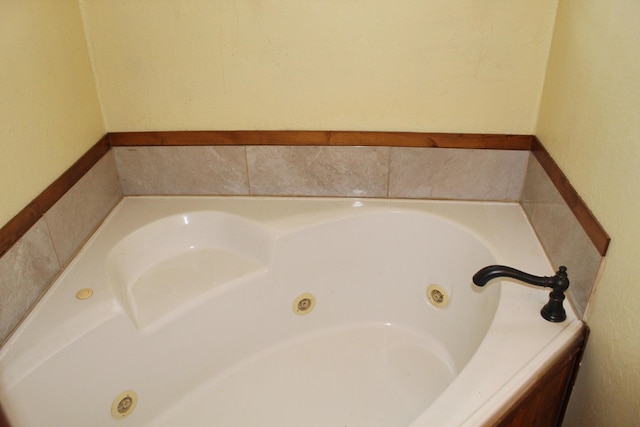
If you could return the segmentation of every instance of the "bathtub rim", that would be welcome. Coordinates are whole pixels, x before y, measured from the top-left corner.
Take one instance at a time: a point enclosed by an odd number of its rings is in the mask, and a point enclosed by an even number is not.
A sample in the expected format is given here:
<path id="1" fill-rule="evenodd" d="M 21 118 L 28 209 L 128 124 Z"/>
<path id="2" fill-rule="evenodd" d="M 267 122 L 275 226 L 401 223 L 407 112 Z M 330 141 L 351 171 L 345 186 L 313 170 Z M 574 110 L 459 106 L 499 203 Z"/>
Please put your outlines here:
<path id="1" fill-rule="evenodd" d="M 395 199 L 391 200 L 385 199 L 339 198 L 337 201 L 336 198 L 302 198 L 316 202 L 322 202 L 327 201 L 336 202 L 336 201 L 348 203 L 356 201 L 361 201 L 366 204 L 378 202 L 385 207 L 390 204 L 403 203 L 409 202 L 409 205 L 426 203 L 436 205 L 464 205 L 468 204 L 479 205 L 506 205 L 510 206 L 514 205 L 518 206 L 519 210 L 522 210 L 518 203 L 513 202 L 489 202 L 449 201 L 445 200 L 437 201 L 427 200 L 429 201 L 408 199 Z M 223 196 L 219 197 L 203 196 L 136 196 L 134 197 L 128 197 L 122 200 L 113 210 L 105 221 L 105 223 L 117 213 L 120 207 L 124 204 L 126 199 L 144 199 L 148 198 L 159 199 L 157 198 L 170 199 L 180 198 L 187 199 L 196 199 L 211 198 L 227 200 L 231 198 L 236 199 L 247 199 L 254 200 L 259 199 L 276 200 L 283 199 L 296 201 L 301 198 L 295 197 L 250 197 L 245 196 L 237 197 L 231 197 Z M 536 356 L 535 360 L 537 360 L 541 363 L 540 366 L 544 366 L 544 361 Z M 92 242 L 96 235 L 94 233 L 85 246 Z M 509 390 L 509 384 L 505 384 L 505 390 Z M 488 248 L 493 252 L 492 245 L 487 245 Z M 450 221 L 459 226 L 460 222 L 454 221 Z M 480 239 L 477 234 L 473 233 L 475 237 Z M 526 371 L 521 374 L 526 376 Z M 451 218 L 440 218 L 448 220 Z M 48 297 L 46 294 L 43 300 Z M 496 396 L 501 395 L 497 392 Z M 119 313 L 113 313 L 114 316 Z M 478 412 L 479 416 L 482 412 Z M 530 226 L 529 222 L 526 223 Z M 353 214 L 356 216 L 359 214 Z M 61 277 L 59 280 L 62 281 Z"/>

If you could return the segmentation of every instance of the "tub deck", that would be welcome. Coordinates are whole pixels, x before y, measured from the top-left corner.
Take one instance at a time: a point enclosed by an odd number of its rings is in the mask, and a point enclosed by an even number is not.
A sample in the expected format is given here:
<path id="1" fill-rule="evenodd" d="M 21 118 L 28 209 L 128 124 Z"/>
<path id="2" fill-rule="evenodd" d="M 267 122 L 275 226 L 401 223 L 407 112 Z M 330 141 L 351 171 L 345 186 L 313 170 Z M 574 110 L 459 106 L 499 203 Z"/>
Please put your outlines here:
<path id="1" fill-rule="evenodd" d="M 567 304 L 568 321 L 557 324 L 546 322 L 538 315 L 549 291 L 504 281 L 479 289 L 470 282 L 474 272 L 491 263 L 505 264 L 543 276 L 554 273 L 519 204 L 504 203 L 382 200 L 202 197 L 127 197 L 117 206 L 0 352 L 0 399 L 15 425 L 106 426 L 116 422 L 109 412 L 113 399 L 124 390 L 135 390 L 138 402 L 132 414 L 117 421 L 120 426 L 223 425 L 324 426 L 337 423 L 353 426 L 475 426 L 487 421 L 578 335 L 582 325 Z M 450 298 L 445 306 L 434 304 L 425 291 L 435 283 Z M 312 295 L 315 305 L 306 313 L 297 312 L 297 296 Z M 81 301 L 74 296 L 82 288 L 92 288 L 93 297 Z M 69 396 L 74 396 L 74 409 L 68 409 Z"/>

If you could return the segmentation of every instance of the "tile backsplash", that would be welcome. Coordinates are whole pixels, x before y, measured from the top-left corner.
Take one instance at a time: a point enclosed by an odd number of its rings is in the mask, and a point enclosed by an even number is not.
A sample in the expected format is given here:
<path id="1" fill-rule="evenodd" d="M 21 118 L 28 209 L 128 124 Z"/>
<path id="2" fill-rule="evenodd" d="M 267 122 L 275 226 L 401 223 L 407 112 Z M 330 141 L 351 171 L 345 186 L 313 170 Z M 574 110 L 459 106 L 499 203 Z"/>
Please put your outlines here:
<path id="1" fill-rule="evenodd" d="M 0 338 L 4 339 L 14 329 L 61 270 L 61 266 L 58 260 L 51 237 L 44 219 L 40 219 L 29 231 L 0 258 Z"/>
<path id="2" fill-rule="evenodd" d="M 250 193 L 254 195 L 309 196 L 387 197 L 389 147 L 335 146 L 247 146 L 247 161 L 250 184 Z"/>
<path id="3" fill-rule="evenodd" d="M 122 188 L 125 195 L 138 194 L 158 195 L 163 194 L 180 194 L 203 195 L 209 194 L 226 195 L 248 194 L 248 184 L 245 148 L 232 146 L 174 146 L 168 147 L 147 146 L 143 147 L 114 147 Z"/>
<path id="4" fill-rule="evenodd" d="M 83 244 L 100 222 L 112 209 L 122 197 L 122 191 L 120 186 L 113 152 L 109 152 L 51 208 L 45 213 L 44 218 L 53 242 L 60 264 L 64 267 Z"/>
<path id="5" fill-rule="evenodd" d="M 518 201 L 521 193 L 528 155 L 528 151 L 506 150 L 413 148 L 391 148 L 389 192 L 389 197 L 406 198 L 486 200 Z"/>
<path id="6" fill-rule="evenodd" d="M 491 150 L 477 149 L 341 146 L 151 146 L 147 147 L 114 147 L 124 195 L 177 194 L 194 195 L 205 194 L 232 195 L 360 197 L 375 197 L 518 201 L 521 195 L 529 152 L 520 150 Z"/>
<path id="7" fill-rule="evenodd" d="M 0 259 L 0 342 L 4 341 L 25 316 L 95 229 L 122 197 L 113 151 L 109 151 L 50 209 Z"/>
<path id="8" fill-rule="evenodd" d="M 526 177 L 521 200 L 521 204 L 547 253 L 549 259 L 556 268 L 562 265 L 566 266 L 570 277 L 569 299 L 578 313 L 584 316 L 602 260 L 599 253 L 535 157 L 530 155 Z"/>
<path id="9" fill-rule="evenodd" d="M 520 201 L 553 264 L 568 266 L 572 284 L 569 292 L 572 303 L 580 315 L 584 314 L 601 259 L 551 182 L 534 157 L 527 151 L 517 150 L 344 146 L 237 146 L 130 146 L 114 147 L 39 220 L 0 260 L 0 341 L 5 340 L 94 230 L 123 196 L 149 194 L 374 197 L 499 201 Z"/>

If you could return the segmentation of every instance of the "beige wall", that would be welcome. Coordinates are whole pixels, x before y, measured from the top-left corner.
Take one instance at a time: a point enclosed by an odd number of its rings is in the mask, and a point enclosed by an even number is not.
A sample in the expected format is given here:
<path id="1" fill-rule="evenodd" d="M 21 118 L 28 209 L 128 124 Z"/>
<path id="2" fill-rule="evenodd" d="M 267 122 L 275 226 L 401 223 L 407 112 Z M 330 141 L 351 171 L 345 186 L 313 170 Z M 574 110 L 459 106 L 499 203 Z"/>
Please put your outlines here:
<path id="1" fill-rule="evenodd" d="M 552 30 L 556 0 L 518 0 L 498 3 L 487 0 L 452 0 L 394 2 L 387 0 L 332 2 L 328 1 L 266 0 L 237 1 L 181 0 L 65 1 L 9 0 L 0 4 L 0 39 L 3 65 L 0 69 L 0 184 L 2 194 L 0 224 L 4 224 L 65 170 L 107 130 L 256 129 L 320 129 L 405 130 L 510 133 L 531 133 L 534 127 Z M 86 44 L 78 2 L 88 35 Z M 96 71 L 92 73 L 87 45 Z M 101 98 L 96 94 L 94 75 Z"/>
<path id="2" fill-rule="evenodd" d="M 587 316 L 591 334 L 583 365 L 567 416 L 566 426 L 636 426 L 640 419 L 640 406 L 637 401 L 640 394 L 640 265 L 640 145 L 640 28 L 640 3 L 626 0 L 560 0 L 557 21 L 539 119 L 536 133 L 612 237 L 611 247 Z"/>
<path id="3" fill-rule="evenodd" d="M 96 89 L 88 57 L 79 7 L 76 0 L 39 1 L 35 0 L 7 0 L 0 3 L 0 227 L 10 219 L 60 175 L 103 135 L 105 130 L 102 120 Z"/>
<path id="4" fill-rule="evenodd" d="M 556 0 L 408 0 L 399 2 L 390 0 L 235 0 L 95 0 L 81 1 L 108 131 L 208 129 L 403 130 L 504 133 L 533 133 L 555 14 Z"/>

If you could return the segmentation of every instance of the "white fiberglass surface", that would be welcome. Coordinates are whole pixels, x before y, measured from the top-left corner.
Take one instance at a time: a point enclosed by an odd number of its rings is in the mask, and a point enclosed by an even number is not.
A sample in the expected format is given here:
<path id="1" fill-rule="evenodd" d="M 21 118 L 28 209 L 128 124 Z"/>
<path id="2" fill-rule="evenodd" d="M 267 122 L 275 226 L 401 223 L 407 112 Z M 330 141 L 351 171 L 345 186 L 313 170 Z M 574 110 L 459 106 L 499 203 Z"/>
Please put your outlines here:
<path id="1" fill-rule="evenodd" d="M 538 312 L 547 295 L 544 291 L 495 284 L 480 290 L 470 283 L 474 271 L 497 262 L 548 275 L 549 265 L 519 206 L 506 204 L 354 200 L 184 197 L 125 198 L 52 287 L 0 353 L 0 397 L 15 426 L 63 425 L 182 426 L 308 425 L 401 426 L 428 415 L 430 420 L 445 416 L 437 425 L 459 425 L 504 386 L 484 379 L 488 374 L 507 382 L 565 328 L 541 320 Z M 115 421 L 109 412 L 113 399 L 124 390 L 135 390 L 139 401 L 131 416 Z M 438 308 L 427 299 L 426 289 L 435 283 L 448 295 L 448 305 Z M 292 306 L 297 296 L 312 294 L 316 305 L 306 314 L 298 315 Z M 437 407 L 448 407 L 455 398 L 442 399 L 455 389 L 468 404 L 444 415 Z M 87 287 L 94 289 L 93 297 L 82 302 L 74 297 L 76 290 Z M 514 323 L 527 331 L 528 339 L 512 343 L 518 335 Z"/>
<path id="2" fill-rule="evenodd" d="M 150 223 L 131 233 L 110 250 L 107 259 L 107 273 L 132 321 L 141 328 L 151 325 L 165 315 L 202 296 L 213 289 L 254 273 L 266 270 L 270 251 L 270 234 L 257 223 L 246 220 L 239 216 L 216 212 L 197 211 L 170 216 Z"/>
<path id="3" fill-rule="evenodd" d="M 321 333 L 257 355 L 250 360 L 230 369 L 187 396 L 150 423 L 155 426 L 197 425 L 204 426 L 215 420 L 216 425 L 233 426 L 253 426 L 269 424 L 294 427 L 302 425 L 322 427 L 335 424 L 338 419 L 341 425 L 377 427 L 409 425 L 454 378 L 455 372 L 445 354 L 438 354 L 431 344 L 414 333 L 386 325 L 358 325 Z"/>

